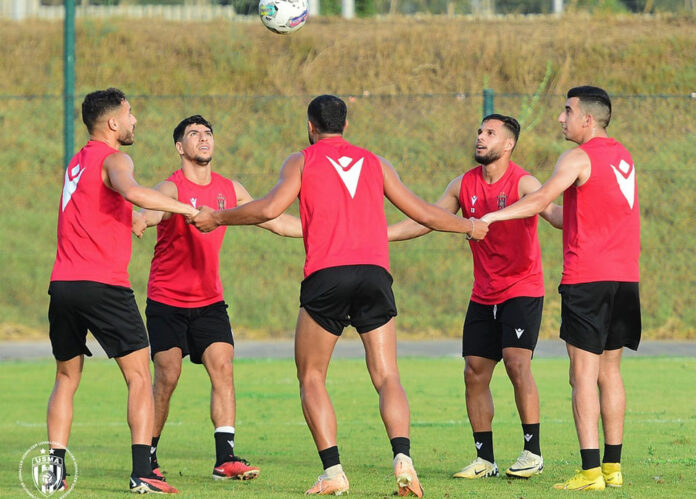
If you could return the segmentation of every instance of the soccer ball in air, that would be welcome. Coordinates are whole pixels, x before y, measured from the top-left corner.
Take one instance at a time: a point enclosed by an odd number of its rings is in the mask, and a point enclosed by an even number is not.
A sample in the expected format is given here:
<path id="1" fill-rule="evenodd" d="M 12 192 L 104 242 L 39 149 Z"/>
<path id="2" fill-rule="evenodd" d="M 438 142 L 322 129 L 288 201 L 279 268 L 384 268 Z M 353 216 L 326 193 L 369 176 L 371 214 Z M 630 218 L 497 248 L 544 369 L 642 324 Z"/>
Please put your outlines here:
<path id="1" fill-rule="evenodd" d="M 307 0 L 260 0 L 258 9 L 261 20 L 268 29 L 279 34 L 285 34 L 293 32 L 301 28 L 305 23 L 308 17 L 308 5 Z"/>

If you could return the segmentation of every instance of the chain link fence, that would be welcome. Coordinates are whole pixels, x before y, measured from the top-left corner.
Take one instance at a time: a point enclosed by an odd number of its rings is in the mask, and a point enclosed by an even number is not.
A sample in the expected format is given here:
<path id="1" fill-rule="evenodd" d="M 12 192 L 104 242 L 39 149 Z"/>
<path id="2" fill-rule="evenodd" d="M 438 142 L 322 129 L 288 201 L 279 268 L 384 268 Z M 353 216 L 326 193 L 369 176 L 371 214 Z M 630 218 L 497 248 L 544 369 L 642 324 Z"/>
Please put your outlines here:
<path id="1" fill-rule="evenodd" d="M 695 257 L 693 192 L 696 187 L 696 99 L 688 95 L 614 95 L 614 115 L 608 131 L 631 150 L 637 170 L 642 218 L 641 295 L 646 338 L 696 338 Z M 47 287 L 55 252 L 55 226 L 62 183 L 62 100 L 60 96 L 0 97 L 0 163 L 5 181 L 0 184 L 2 228 L 0 250 L 4 270 L 3 291 L 0 297 L 0 324 L 46 330 Z M 171 135 L 176 124 L 187 115 L 202 114 L 213 123 L 216 143 L 213 170 L 240 181 L 254 197 L 265 194 L 276 182 L 281 163 L 288 154 L 306 147 L 306 106 L 313 96 L 173 96 L 129 95 L 129 100 L 138 119 L 135 144 L 125 149 L 136 162 L 136 180 L 145 185 L 154 185 L 180 166 Z M 343 95 L 349 106 L 347 139 L 387 158 L 394 164 L 404 183 L 426 200 L 436 201 L 452 178 L 475 166 L 472 149 L 482 114 L 481 94 L 393 95 Z M 229 227 L 221 257 L 222 279 L 234 329 L 245 334 L 288 335 L 294 327 L 304 255 L 302 241 L 283 239 L 255 227 Z M 401 334 L 420 336 L 436 335 L 459 336 L 472 285 L 471 255 L 463 236 L 433 233 L 422 238 L 390 245 Z M 493 103 L 495 112 L 517 116 L 523 127 L 513 159 L 543 182 L 549 177 L 559 155 L 574 144 L 563 141 L 557 118 L 566 99 L 562 95 L 497 94 Z M 560 302 L 557 290 L 562 268 L 562 234 L 540 219 L 539 227 L 547 291 L 541 337 L 556 338 L 560 319 Z M 146 285 L 155 232 L 149 230 L 143 240 L 134 240 L 131 281 L 140 305 L 144 305 Z M 76 111 L 76 150 L 88 139 Z M 403 216 L 386 202 L 389 222 L 399 221 Z M 295 204 L 289 212 L 299 213 Z"/>

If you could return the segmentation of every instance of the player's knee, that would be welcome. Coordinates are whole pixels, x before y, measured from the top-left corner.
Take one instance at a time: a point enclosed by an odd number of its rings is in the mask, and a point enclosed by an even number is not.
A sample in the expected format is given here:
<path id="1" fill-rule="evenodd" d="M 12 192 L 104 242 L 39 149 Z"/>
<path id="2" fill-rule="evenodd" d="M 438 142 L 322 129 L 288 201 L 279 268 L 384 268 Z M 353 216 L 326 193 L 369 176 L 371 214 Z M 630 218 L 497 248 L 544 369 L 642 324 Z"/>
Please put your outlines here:
<path id="1" fill-rule="evenodd" d="M 529 362 L 523 359 L 512 358 L 504 360 L 505 367 L 509 378 L 514 385 L 518 385 L 525 382 L 530 377 L 531 373 Z"/>
<path id="2" fill-rule="evenodd" d="M 165 367 L 161 366 L 157 366 L 155 370 L 155 385 L 168 390 L 173 390 L 177 385 L 181 372 L 181 366 L 169 366 Z"/>
<path id="3" fill-rule="evenodd" d="M 139 390 L 150 389 L 151 391 L 152 380 L 149 369 L 142 370 L 140 369 L 135 370 L 131 370 L 124 374 L 129 390 Z"/>
<path id="4" fill-rule="evenodd" d="M 303 389 L 309 389 L 320 386 L 325 386 L 325 377 L 323 373 L 317 370 L 301 370 L 303 371 L 298 371 L 297 375 L 300 386 Z"/>
<path id="5" fill-rule="evenodd" d="M 471 364 L 467 364 L 464 370 L 464 378 L 466 386 L 473 386 L 483 384 L 488 382 L 488 377 L 483 371 L 475 369 Z"/>

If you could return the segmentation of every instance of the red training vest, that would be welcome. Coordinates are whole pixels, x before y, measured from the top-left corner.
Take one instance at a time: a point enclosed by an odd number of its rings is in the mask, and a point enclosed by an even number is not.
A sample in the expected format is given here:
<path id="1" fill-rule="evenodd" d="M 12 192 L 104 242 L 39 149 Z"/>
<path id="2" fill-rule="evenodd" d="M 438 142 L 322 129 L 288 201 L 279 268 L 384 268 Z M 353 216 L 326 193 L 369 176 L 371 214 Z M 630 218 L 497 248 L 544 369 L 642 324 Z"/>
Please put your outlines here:
<path id="1" fill-rule="evenodd" d="M 66 170 L 62 196 L 60 202 L 57 229 L 57 248 L 56 257 L 50 281 L 91 281 L 120 286 L 129 287 L 128 265 L 131 257 L 132 241 L 132 204 L 128 202 L 118 193 L 105 185 L 102 178 L 102 166 L 106 157 L 119 151 L 100 141 L 90 140 L 71 160 Z"/>
<path id="2" fill-rule="evenodd" d="M 361 264 L 379 265 L 389 271 L 389 259 L 386 218 L 384 211 L 384 178 L 380 160 L 368 150 L 354 146 L 340 137 L 332 137 L 321 140 L 302 151 L 305 159 L 299 200 L 306 255 L 304 270 L 305 277 L 320 269 L 337 266 Z"/>
<path id="3" fill-rule="evenodd" d="M 594 138 L 578 147 L 587 153 L 591 164 L 591 173 L 589 178 L 581 187 L 571 186 L 564 192 L 563 223 L 564 268 L 561 284 L 569 284 L 603 281 L 639 282 L 640 219 L 636 175 L 633 160 L 624 146 L 612 138 Z"/>
<path id="4" fill-rule="evenodd" d="M 186 308 L 203 307 L 223 300 L 223 290 L 219 270 L 219 254 L 227 227 L 221 226 L 209 233 L 201 233 L 192 225 L 187 224 L 183 215 L 172 214 L 170 218 L 161 221 L 157 228 L 157 240 L 154 251 L 148 284 L 148 298 L 172 306 Z M 197 207 L 205 205 L 217 210 L 231 208 L 238 204 L 233 182 L 213 172 L 211 182 L 206 185 L 198 185 L 187 179 L 182 170 L 177 170 L 167 180 L 174 183 L 177 187 L 179 201 Z"/>
<path id="5" fill-rule="evenodd" d="M 544 297 L 544 284 L 540 249 L 537 231 L 537 216 L 527 218 L 497 222 L 491 225 L 485 238 L 481 241 L 469 241 L 474 263 L 474 283 L 471 300 L 486 305 L 499 304 L 511 298 L 523 296 L 532 297 Z M 519 182 L 521 178 L 530 174 L 511 161 L 504 175 L 493 184 L 488 184 L 483 177 L 483 169 L 480 165 L 467 172 L 462 178 L 459 200 L 462 211 L 462 216 L 479 218 L 486 214 L 503 208 L 519 200 Z"/>

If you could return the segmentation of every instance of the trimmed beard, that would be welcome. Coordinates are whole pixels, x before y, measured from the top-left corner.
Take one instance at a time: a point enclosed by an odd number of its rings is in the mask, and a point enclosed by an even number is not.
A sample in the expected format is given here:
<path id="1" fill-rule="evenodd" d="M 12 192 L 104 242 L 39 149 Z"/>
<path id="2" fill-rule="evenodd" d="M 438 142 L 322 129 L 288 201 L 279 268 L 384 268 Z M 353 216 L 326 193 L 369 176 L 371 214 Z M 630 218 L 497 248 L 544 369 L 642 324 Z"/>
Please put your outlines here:
<path id="1" fill-rule="evenodd" d="M 480 155 L 477 153 L 474 154 L 475 161 L 482 165 L 487 165 L 492 163 L 498 160 L 501 156 L 501 152 L 491 151 L 489 150 L 486 154 Z"/>

